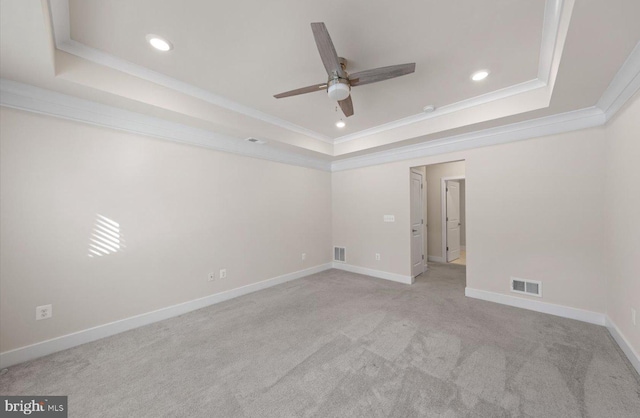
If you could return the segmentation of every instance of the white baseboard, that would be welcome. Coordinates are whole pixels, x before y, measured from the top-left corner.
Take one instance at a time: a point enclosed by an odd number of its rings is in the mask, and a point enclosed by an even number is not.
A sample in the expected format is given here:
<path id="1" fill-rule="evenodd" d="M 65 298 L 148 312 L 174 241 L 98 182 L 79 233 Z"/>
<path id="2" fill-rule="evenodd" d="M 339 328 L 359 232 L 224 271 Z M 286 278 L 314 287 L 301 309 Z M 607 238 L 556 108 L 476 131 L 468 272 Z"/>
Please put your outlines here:
<path id="1" fill-rule="evenodd" d="M 616 325 L 609 316 L 606 316 L 606 326 L 608 330 L 614 339 L 620 347 L 631 363 L 638 373 L 640 374 L 640 356 L 633 348 L 629 343 Z"/>
<path id="2" fill-rule="evenodd" d="M 333 262 L 332 268 L 346 271 L 370 276 L 383 279 L 397 282 L 405 284 L 413 284 L 414 278 L 410 276 L 406 276 L 388 272 L 371 269 L 347 264 L 338 262 Z"/>
<path id="3" fill-rule="evenodd" d="M 605 325 L 605 314 L 554 304 L 498 293 L 475 289 L 467 287 L 465 289 L 465 296 L 506 305 L 530 310 L 581 321 L 603 326 Z"/>
<path id="4" fill-rule="evenodd" d="M 446 262 L 444 258 L 439 256 L 434 256 L 430 255 L 426 258 L 428 258 L 428 261 L 433 262 L 444 263 Z"/>
<path id="5" fill-rule="evenodd" d="M 0 368 L 5 368 L 20 363 L 57 352 L 146 325 L 183 314 L 247 294 L 310 275 L 333 268 L 331 262 L 283 275 L 255 283 L 164 308 L 109 323 L 12 350 L 0 354 Z"/>

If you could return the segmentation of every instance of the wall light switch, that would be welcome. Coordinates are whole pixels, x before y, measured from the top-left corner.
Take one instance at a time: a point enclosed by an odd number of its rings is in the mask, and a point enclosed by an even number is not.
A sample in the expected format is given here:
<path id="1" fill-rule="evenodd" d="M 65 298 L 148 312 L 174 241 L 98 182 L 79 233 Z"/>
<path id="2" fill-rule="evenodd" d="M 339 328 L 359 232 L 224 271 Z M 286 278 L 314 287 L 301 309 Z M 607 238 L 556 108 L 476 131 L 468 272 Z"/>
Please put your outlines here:
<path id="1" fill-rule="evenodd" d="M 393 215 L 384 215 L 384 222 L 395 222 L 395 216 Z"/>
<path id="2" fill-rule="evenodd" d="M 302 253 L 302 256 L 301 257 L 303 261 L 306 260 L 306 253 Z"/>
<path id="3" fill-rule="evenodd" d="M 381 257 L 379 253 L 376 253 L 375 255 L 375 259 L 376 261 L 380 261 Z"/>
<path id="4" fill-rule="evenodd" d="M 219 274 L 220 279 L 224 279 L 228 276 L 227 275 L 226 269 L 221 269 L 220 272 L 220 276 Z"/>

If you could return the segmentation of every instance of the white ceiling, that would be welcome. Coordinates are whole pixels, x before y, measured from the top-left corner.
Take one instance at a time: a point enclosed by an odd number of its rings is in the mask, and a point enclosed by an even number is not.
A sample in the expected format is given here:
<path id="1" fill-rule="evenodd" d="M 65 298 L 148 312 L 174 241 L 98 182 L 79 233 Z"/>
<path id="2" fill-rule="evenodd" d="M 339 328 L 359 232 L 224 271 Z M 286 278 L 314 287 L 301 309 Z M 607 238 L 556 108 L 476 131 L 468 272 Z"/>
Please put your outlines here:
<path id="1" fill-rule="evenodd" d="M 376 152 L 594 106 L 640 39 L 640 1 L 507 0 L 407 1 L 401 7 L 387 1 L 314 2 L 245 0 L 233 2 L 197 0 L 182 1 L 62 0 L 42 0 L 1 0 L 0 73 L 1 77 L 209 131 L 240 141 L 249 136 L 268 140 L 264 147 L 329 160 Z M 325 75 L 308 23 L 324 20 L 340 55 L 350 59 L 349 72 L 399 63 L 417 62 L 416 74 L 353 89 L 355 113 L 344 130 L 335 128 L 335 107 L 323 92 L 278 100 L 272 94 L 324 81 Z M 165 55 L 151 49 L 144 40 L 146 33 L 156 33 L 171 40 L 176 48 Z M 476 84 L 468 78 L 473 71 L 487 67 L 492 73 L 486 81 Z M 419 113 L 427 103 L 439 107 L 430 117 Z M 545 68 L 550 77 L 540 77 Z"/>
<path id="2" fill-rule="evenodd" d="M 156 71 L 333 138 L 420 113 L 425 105 L 433 104 L 439 107 L 537 78 L 545 0 L 437 1 L 412 0 L 397 4 L 386 1 L 357 0 L 349 1 L 244 0 L 227 2 L 205 0 L 169 1 L 143 0 L 130 1 L 70 0 L 71 38 L 80 43 Z M 310 28 L 310 22 L 325 21 L 339 56 L 347 57 L 349 72 L 415 61 L 418 67 L 414 74 L 376 84 L 356 88 L 352 91 L 355 113 L 343 130 L 336 128 L 335 103 L 322 92 L 278 100 L 273 98 L 273 94 L 326 81 L 326 76 Z M 174 50 L 165 54 L 152 50 L 144 40 L 148 32 L 164 36 L 174 44 Z M 469 80 L 473 72 L 483 68 L 491 69 L 491 76 L 480 84 Z"/>

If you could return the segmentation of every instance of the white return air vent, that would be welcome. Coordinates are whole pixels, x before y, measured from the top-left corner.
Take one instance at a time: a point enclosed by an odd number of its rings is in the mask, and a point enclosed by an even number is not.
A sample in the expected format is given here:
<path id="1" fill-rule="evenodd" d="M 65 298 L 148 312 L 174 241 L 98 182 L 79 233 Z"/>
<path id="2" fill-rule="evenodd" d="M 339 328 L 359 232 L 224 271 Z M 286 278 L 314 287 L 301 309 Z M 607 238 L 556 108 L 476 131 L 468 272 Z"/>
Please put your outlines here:
<path id="1" fill-rule="evenodd" d="M 339 262 L 345 263 L 346 261 L 346 248 L 342 247 L 334 247 L 334 261 Z"/>
<path id="2" fill-rule="evenodd" d="M 511 277 L 511 290 L 512 292 L 524 294 L 532 296 L 542 297 L 542 282 L 538 281 L 528 280 Z"/>

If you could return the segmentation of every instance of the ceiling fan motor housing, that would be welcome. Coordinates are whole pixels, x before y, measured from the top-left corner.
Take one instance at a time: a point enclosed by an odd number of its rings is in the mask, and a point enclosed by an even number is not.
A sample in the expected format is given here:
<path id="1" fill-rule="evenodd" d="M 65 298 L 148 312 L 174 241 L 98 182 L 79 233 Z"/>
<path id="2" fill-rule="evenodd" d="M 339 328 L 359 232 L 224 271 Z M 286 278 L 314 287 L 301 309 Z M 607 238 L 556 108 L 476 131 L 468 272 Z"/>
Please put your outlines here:
<path id="1" fill-rule="evenodd" d="M 345 99 L 349 97 L 350 91 L 350 86 L 347 80 L 338 78 L 329 81 L 327 90 L 329 98 L 336 101 L 340 101 Z"/>

